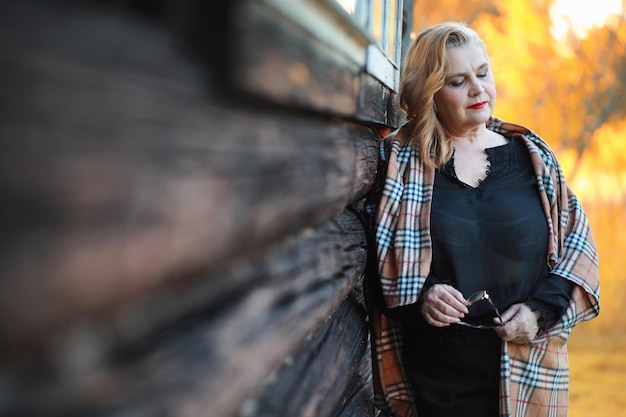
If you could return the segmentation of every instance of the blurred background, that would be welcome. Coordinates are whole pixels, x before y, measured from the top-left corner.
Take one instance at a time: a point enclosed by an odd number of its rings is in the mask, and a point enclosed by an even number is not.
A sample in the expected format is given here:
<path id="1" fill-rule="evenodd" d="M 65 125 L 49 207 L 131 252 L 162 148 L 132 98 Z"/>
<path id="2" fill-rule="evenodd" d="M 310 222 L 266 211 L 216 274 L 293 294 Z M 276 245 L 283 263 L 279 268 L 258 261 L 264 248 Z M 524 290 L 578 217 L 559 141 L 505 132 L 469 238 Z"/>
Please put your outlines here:
<path id="1" fill-rule="evenodd" d="M 419 0 L 415 2 L 414 31 L 430 24 L 446 20 L 466 21 L 479 32 L 487 44 L 497 84 L 496 116 L 527 126 L 547 140 L 561 161 L 568 181 L 580 199 L 589 217 L 600 255 L 601 293 L 601 312 L 599 318 L 575 328 L 569 343 L 571 368 L 570 415 L 574 417 L 626 415 L 626 395 L 621 391 L 626 383 L 626 316 L 622 313 L 626 298 L 626 234 L 621 230 L 626 221 L 626 41 L 626 24 L 625 3 L 621 0 L 565 0 L 547 1 L 525 0 L 492 1 L 486 0 Z"/>

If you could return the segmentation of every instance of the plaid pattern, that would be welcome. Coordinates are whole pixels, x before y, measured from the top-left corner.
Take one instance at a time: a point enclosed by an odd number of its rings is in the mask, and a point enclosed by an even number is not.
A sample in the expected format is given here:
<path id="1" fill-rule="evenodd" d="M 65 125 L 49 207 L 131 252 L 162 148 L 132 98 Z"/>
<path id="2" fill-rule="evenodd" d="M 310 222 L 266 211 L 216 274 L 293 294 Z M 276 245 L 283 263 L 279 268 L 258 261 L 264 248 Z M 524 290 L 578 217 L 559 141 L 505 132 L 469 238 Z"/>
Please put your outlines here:
<path id="1" fill-rule="evenodd" d="M 547 217 L 549 235 L 547 260 L 552 272 L 576 283 L 569 306 L 563 316 L 528 344 L 503 343 L 501 361 L 500 416 L 566 416 L 568 395 L 568 366 L 566 342 L 573 327 L 579 322 L 592 319 L 599 314 L 599 293 L 598 256 L 586 216 L 572 191 L 565 182 L 562 170 L 549 146 L 534 133 L 523 127 L 492 118 L 488 124 L 488 128 L 501 134 L 520 138 L 527 146 L 537 178 L 542 204 Z M 384 314 L 381 309 L 408 305 L 416 302 L 429 272 L 432 256 L 430 232 L 430 215 L 435 169 L 424 167 L 415 148 L 410 145 L 404 129 L 399 129 L 381 142 L 381 174 L 386 172 L 383 186 L 378 185 L 373 192 L 374 198 L 364 208 L 374 220 L 373 232 L 376 245 L 377 271 L 376 278 L 382 300 L 375 303 L 372 289 L 366 291 L 372 334 L 373 365 L 372 370 L 376 405 L 386 416 L 403 417 L 418 416 L 413 404 L 411 388 L 405 377 L 402 364 L 402 344 L 400 324 Z"/>

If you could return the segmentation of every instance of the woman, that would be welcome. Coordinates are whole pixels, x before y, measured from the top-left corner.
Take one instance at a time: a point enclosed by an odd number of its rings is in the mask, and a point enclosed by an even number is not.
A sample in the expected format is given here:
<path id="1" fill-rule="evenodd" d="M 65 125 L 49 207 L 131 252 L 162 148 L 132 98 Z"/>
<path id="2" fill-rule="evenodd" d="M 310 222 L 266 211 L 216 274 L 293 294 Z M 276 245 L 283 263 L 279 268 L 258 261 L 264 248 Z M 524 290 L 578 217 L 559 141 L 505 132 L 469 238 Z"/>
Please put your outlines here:
<path id="1" fill-rule="evenodd" d="M 372 330 L 373 372 L 376 404 L 386 415 L 432 417 L 455 416 L 566 416 L 568 377 L 566 341 L 573 326 L 599 314 L 599 287 L 597 254 L 585 214 L 565 181 L 557 159 L 543 140 L 524 127 L 501 121 L 492 116 L 496 97 L 495 85 L 484 43 L 473 30 L 460 23 L 444 23 L 423 30 L 409 48 L 402 76 L 400 101 L 409 121 L 382 142 L 378 184 L 366 206 L 373 226 L 370 265 L 366 288 Z"/>

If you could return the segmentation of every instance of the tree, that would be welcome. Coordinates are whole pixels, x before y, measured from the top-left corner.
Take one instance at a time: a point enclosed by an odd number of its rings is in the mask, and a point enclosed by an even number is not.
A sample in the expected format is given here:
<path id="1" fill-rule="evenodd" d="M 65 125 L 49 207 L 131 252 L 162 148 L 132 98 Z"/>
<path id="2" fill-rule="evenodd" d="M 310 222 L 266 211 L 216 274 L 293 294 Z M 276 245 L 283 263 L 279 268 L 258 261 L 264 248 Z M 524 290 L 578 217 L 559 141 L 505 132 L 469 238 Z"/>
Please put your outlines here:
<path id="1" fill-rule="evenodd" d="M 582 155 L 590 144 L 594 134 L 599 128 L 606 124 L 614 124 L 624 119 L 626 115 L 626 20 L 623 15 L 613 19 L 606 25 L 590 30 L 584 39 L 570 39 L 570 46 L 572 53 L 567 64 L 579 76 L 573 80 L 565 87 L 572 96 L 571 101 L 581 112 L 579 119 L 569 120 L 577 127 L 563 138 L 564 145 L 575 150 L 578 157 L 574 169 L 575 173 Z"/>
<path id="2" fill-rule="evenodd" d="M 456 0 L 413 0 L 414 8 L 414 22 L 413 24 L 414 32 L 417 32 L 423 28 L 433 24 L 445 21 L 462 21 L 470 24 L 476 20 L 480 15 L 485 14 L 492 15 L 497 17 L 499 13 L 496 0 L 466 0 L 462 1 Z"/>

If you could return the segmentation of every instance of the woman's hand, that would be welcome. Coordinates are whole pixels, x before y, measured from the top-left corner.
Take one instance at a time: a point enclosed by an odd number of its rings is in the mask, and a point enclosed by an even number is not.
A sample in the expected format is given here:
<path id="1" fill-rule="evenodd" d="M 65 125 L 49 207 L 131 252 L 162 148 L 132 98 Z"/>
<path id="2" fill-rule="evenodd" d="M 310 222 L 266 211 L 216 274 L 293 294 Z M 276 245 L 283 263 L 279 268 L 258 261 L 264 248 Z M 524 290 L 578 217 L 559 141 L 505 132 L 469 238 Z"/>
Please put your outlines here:
<path id="1" fill-rule="evenodd" d="M 526 304 L 520 303 L 510 306 L 502 315 L 502 319 L 506 322 L 504 326 L 495 328 L 495 331 L 502 340 L 519 344 L 525 344 L 533 340 L 539 331 L 538 320 L 540 313 L 537 311 L 532 311 Z M 498 318 L 493 320 L 499 322 Z"/>
<path id="2" fill-rule="evenodd" d="M 466 306 L 466 301 L 461 292 L 449 285 L 443 284 L 436 284 L 425 292 L 423 298 L 423 303 L 421 307 L 421 313 L 426 322 L 431 325 L 437 327 L 443 327 L 460 321 L 469 312 Z"/>

